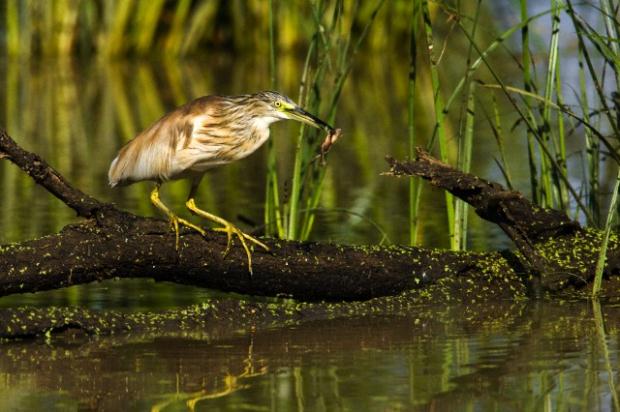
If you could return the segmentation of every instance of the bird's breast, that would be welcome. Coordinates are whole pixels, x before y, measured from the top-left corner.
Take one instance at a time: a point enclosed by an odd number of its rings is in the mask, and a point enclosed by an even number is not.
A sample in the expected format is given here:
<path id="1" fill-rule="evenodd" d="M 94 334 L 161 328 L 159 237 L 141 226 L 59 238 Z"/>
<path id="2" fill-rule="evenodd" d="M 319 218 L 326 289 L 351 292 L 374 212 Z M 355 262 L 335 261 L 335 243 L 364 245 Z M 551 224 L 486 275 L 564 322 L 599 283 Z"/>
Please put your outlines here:
<path id="1" fill-rule="evenodd" d="M 244 139 L 239 143 L 238 147 L 238 151 L 235 155 L 234 160 L 242 159 L 250 155 L 255 151 L 267 141 L 270 135 L 270 131 L 268 126 L 266 127 L 256 128 Z"/>
<path id="2" fill-rule="evenodd" d="M 195 131 L 189 144 L 177 149 L 174 164 L 175 174 L 185 171 L 200 173 L 208 170 L 246 157 L 253 153 L 268 140 L 270 133 L 268 127 L 249 127 L 245 129 L 227 130 L 204 127 Z"/>

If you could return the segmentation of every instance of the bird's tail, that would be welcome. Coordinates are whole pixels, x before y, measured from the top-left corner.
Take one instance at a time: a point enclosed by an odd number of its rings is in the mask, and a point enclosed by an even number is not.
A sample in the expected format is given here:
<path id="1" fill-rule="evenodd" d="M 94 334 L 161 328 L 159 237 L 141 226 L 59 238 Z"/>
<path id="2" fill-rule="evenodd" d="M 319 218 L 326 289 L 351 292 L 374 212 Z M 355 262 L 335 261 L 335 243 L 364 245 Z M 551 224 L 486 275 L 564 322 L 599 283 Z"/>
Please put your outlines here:
<path id="1" fill-rule="evenodd" d="M 117 165 L 118 165 L 118 157 L 119 156 L 115 157 L 110 166 L 108 173 L 108 180 L 110 187 L 114 188 L 114 187 L 118 186 L 120 179 L 120 178 Z"/>

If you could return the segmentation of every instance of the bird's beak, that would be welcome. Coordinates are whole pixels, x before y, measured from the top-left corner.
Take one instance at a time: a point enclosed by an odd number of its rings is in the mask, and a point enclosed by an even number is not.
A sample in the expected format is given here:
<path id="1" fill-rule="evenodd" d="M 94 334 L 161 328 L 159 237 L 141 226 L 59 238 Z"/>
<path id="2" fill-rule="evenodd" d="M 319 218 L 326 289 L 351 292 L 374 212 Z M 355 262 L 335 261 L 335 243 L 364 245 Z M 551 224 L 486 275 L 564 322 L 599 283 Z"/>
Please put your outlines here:
<path id="1" fill-rule="evenodd" d="M 334 130 L 333 127 L 329 125 L 320 119 L 313 115 L 307 112 L 298 106 L 296 106 L 286 111 L 293 119 L 298 120 L 309 125 L 329 132 Z"/>

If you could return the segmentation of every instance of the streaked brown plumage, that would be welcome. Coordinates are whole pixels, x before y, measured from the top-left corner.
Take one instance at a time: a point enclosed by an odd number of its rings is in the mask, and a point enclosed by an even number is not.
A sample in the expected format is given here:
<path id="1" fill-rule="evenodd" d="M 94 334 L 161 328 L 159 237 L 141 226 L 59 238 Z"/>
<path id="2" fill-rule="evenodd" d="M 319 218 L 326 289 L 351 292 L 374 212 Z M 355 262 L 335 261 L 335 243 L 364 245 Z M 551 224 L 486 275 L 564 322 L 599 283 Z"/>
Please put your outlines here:
<path id="1" fill-rule="evenodd" d="M 261 146 L 269 137 L 269 126 L 274 122 L 286 119 L 293 119 L 327 130 L 333 130 L 330 126 L 302 109 L 287 97 L 275 92 L 262 92 L 251 95 L 231 96 L 207 96 L 196 99 L 168 113 L 125 145 L 112 162 L 108 174 L 111 187 L 127 185 L 139 181 L 150 180 L 157 183 L 150 197 L 154 205 L 167 214 L 176 233 L 176 244 L 177 250 L 179 245 L 178 225 L 182 224 L 205 234 L 203 229 L 175 215 L 159 198 L 159 186 L 166 181 L 186 178 L 191 179 L 192 184 L 186 205 L 193 213 L 222 225 L 214 230 L 227 232 L 228 238 L 226 253 L 230 250 L 233 233 L 239 238 L 247 254 L 250 274 L 252 270 L 250 252 L 246 240 L 268 249 L 262 242 L 244 233 L 224 219 L 197 208 L 194 201 L 194 195 L 204 173 L 210 169 L 248 156 Z"/>

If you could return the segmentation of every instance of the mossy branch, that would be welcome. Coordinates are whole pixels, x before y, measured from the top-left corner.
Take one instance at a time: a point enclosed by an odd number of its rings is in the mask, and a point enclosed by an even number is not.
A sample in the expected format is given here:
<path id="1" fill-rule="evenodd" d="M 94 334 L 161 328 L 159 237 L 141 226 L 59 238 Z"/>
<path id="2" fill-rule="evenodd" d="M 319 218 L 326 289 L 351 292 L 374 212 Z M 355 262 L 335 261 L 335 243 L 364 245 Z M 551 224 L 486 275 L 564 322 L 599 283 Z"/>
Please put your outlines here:
<path id="1" fill-rule="evenodd" d="M 43 187 L 77 213 L 79 217 L 90 218 L 94 217 L 99 210 L 113 208 L 113 206 L 108 204 L 103 203 L 94 198 L 71 186 L 61 174 L 54 169 L 38 155 L 27 151 L 21 148 L 7 133 L 3 128 L 0 128 L 0 159 L 7 159 L 13 163 L 30 176 L 35 182 Z"/>
<path id="2" fill-rule="evenodd" d="M 272 251 L 254 251 L 254 276 L 248 274 L 244 252 L 236 246 L 227 257 L 222 256 L 227 242 L 225 234 L 210 232 L 204 237 L 192 231 L 182 232 L 180 250 L 175 249 L 174 235 L 166 221 L 136 216 L 94 199 L 71 187 L 62 176 L 36 155 L 23 150 L 2 130 L 0 145 L 2 153 L 87 220 L 64 228 L 61 232 L 19 244 L 0 247 L 0 295 L 53 289 L 118 277 L 144 277 L 252 295 L 283 296 L 309 301 L 364 300 L 416 290 L 422 293 L 449 280 L 459 286 L 443 290 L 452 296 L 475 296 L 480 289 L 499 283 L 512 297 L 523 296 L 535 289 L 530 282 L 531 271 L 519 256 L 510 252 L 467 253 L 403 247 L 360 247 L 264 239 Z M 401 163 L 391 160 L 393 175 L 411 174 L 426 177 L 432 184 L 450 191 L 472 205 L 482 217 L 498 224 L 508 233 L 512 230 L 525 239 L 538 255 L 545 257 L 546 269 L 561 277 L 561 286 L 583 287 L 584 272 L 590 263 L 590 257 L 584 258 L 578 274 L 568 270 L 563 258 L 556 259 L 543 248 L 548 239 L 567 239 L 568 243 L 580 234 L 579 226 L 560 212 L 538 209 L 516 192 L 507 192 L 499 185 L 456 170 L 419 151 L 416 161 Z M 609 262 L 618 262 L 616 245 L 612 242 Z M 567 279 L 576 279 L 580 282 L 563 282 Z"/>
<path id="3" fill-rule="evenodd" d="M 391 167 L 389 174 L 397 176 L 417 176 L 429 181 L 432 185 L 444 189 L 471 205 L 479 216 L 498 225 L 515 244 L 523 257 L 523 264 L 528 271 L 541 277 L 546 286 L 557 283 L 558 279 L 554 276 L 549 279 L 544 276 L 555 272 L 554 263 L 547 260 L 536 248 L 536 244 L 552 237 L 577 235 L 581 229 L 578 223 L 570 219 L 561 211 L 540 208 L 529 201 L 519 192 L 507 190 L 501 185 L 455 169 L 431 156 L 425 150 L 417 148 L 415 161 L 399 162 L 389 156 L 387 160 Z"/>

